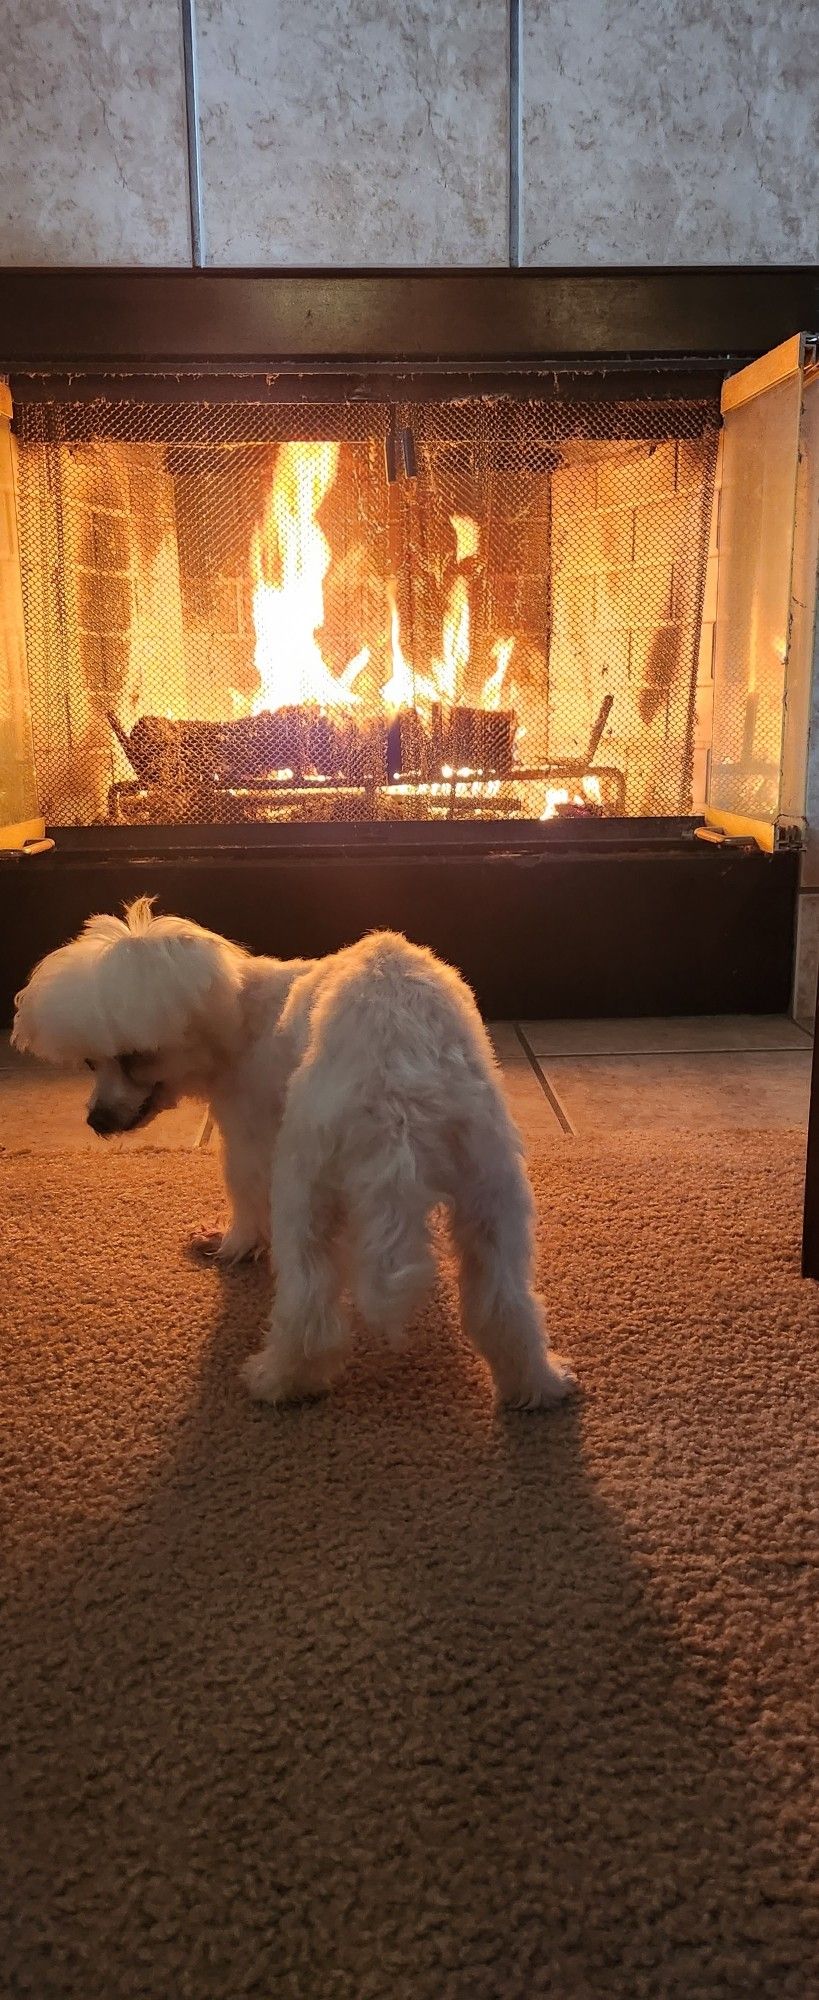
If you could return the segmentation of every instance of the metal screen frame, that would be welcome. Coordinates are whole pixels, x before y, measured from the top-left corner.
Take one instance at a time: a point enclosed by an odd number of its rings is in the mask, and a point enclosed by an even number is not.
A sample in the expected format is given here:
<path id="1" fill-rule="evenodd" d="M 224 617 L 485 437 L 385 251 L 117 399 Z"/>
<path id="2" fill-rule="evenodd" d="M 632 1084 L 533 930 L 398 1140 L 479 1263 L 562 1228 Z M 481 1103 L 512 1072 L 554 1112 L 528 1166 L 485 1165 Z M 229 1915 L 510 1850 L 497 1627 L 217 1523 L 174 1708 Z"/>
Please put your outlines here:
<path id="1" fill-rule="evenodd" d="M 127 401 L 119 384 L 107 397 L 22 403 L 17 426 L 26 467 L 23 483 L 24 570 L 34 715 L 50 825 L 88 824 L 73 781 L 55 794 L 44 722 L 68 714 L 68 738 L 83 745 L 81 759 L 112 760 L 111 783 L 122 786 L 157 770 L 155 741 L 133 773 L 134 721 L 117 706 L 126 629 L 126 568 L 117 552 L 127 506 L 100 494 L 91 458 L 95 449 L 167 447 L 173 480 L 185 479 L 185 458 L 230 451 L 235 459 L 286 439 L 341 436 L 345 446 L 387 458 L 378 494 L 385 504 L 377 530 L 386 544 L 394 533 L 396 508 L 406 527 L 408 491 L 429 484 L 430 446 L 455 469 L 447 506 L 458 513 L 458 480 L 470 481 L 483 435 L 491 429 L 493 454 L 529 477 L 549 477 L 549 608 L 543 620 L 551 690 L 561 587 L 566 601 L 603 600 L 596 631 L 604 631 L 623 699 L 633 673 L 644 726 L 671 735 L 669 688 L 675 683 L 675 782 L 655 777 L 629 799 L 603 673 L 593 701 L 586 689 L 582 728 L 550 714 L 550 740 L 540 742 L 528 765 L 516 755 L 508 814 L 493 807 L 490 818 L 501 827 L 520 818 L 519 792 L 527 767 L 561 793 L 589 774 L 632 814 L 674 816 L 690 811 L 698 633 L 716 432 L 713 402 L 673 397 L 592 401 L 570 392 L 562 400 L 479 395 L 398 402 L 384 395 L 322 403 Z M 446 814 L 473 811 L 468 789 L 510 775 L 509 748 L 494 722 L 452 731 L 410 764 L 413 784 L 450 788 Z M 72 722 L 70 695 L 78 631 L 93 662 L 96 733 Z M 333 771 L 347 772 L 363 817 L 379 819 L 360 745 L 333 744 Z M 645 536 L 670 532 L 668 521 L 688 490 L 686 524 L 667 560 L 654 562 Z M 556 473 L 572 491 L 563 507 L 563 578 L 556 573 Z M 400 455 L 390 478 L 390 448 L 406 429 L 416 441 L 420 461 L 412 473 Z M 373 753 L 388 781 L 393 774 L 395 738 L 388 733 Z M 81 500 L 68 506 L 58 491 L 78 470 L 87 475 Z M 582 618 L 564 618 L 566 649 L 583 641 Z M 188 750 L 179 758 L 175 782 L 194 790 Z M 588 562 L 578 564 L 572 544 L 579 523 L 589 543 Z M 275 770 L 290 769 L 301 752 L 288 737 Z M 505 562 L 519 585 L 526 568 L 512 542 Z M 201 739 L 221 765 L 230 751 L 224 737 Z M 188 824 L 208 826 L 199 783 L 200 804 L 189 810 Z M 175 501 L 166 493 L 142 509 L 156 517 Z M 94 533 L 72 521 L 72 509 L 95 515 Z M 639 594 L 650 583 L 656 598 L 641 620 Z M 165 824 L 174 807 L 166 806 L 141 824 Z M 481 595 L 480 559 L 469 587 Z M 118 476 L 123 491 L 133 474 L 120 465 Z M 317 762 L 314 737 L 302 760 Z M 408 743 L 402 743 L 400 771 L 407 771 Z M 603 492 L 603 473 L 618 475 Z M 156 699 L 140 715 L 159 710 Z"/>

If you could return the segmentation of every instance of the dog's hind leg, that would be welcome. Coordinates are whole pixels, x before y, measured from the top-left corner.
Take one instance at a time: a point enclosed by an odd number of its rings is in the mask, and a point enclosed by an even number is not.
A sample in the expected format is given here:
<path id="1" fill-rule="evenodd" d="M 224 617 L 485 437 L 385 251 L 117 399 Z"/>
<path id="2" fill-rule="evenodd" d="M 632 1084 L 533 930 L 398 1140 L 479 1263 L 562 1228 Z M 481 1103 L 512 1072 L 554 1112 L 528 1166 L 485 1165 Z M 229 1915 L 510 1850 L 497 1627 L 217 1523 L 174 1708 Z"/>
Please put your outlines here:
<path id="1" fill-rule="evenodd" d="M 303 1105 L 304 1091 L 298 1078 L 291 1087 L 274 1160 L 272 1194 L 272 1258 L 277 1277 L 274 1307 L 264 1346 L 246 1362 L 242 1375 L 251 1394 L 263 1401 L 284 1402 L 323 1393 L 331 1384 L 345 1360 L 350 1341 L 349 1325 L 343 1312 L 337 1236 L 337 1201 L 332 1178 L 332 1148 L 327 1132 L 312 1124 Z"/>
<path id="2" fill-rule="evenodd" d="M 567 1363 L 549 1348 L 543 1306 L 534 1289 L 533 1200 L 515 1132 L 500 1130 L 495 1122 L 484 1131 L 470 1130 L 451 1206 L 452 1233 L 458 1256 L 462 1322 L 467 1336 L 489 1364 L 500 1401 L 508 1406 L 532 1409 L 557 1403 L 570 1394 L 576 1383 Z"/>

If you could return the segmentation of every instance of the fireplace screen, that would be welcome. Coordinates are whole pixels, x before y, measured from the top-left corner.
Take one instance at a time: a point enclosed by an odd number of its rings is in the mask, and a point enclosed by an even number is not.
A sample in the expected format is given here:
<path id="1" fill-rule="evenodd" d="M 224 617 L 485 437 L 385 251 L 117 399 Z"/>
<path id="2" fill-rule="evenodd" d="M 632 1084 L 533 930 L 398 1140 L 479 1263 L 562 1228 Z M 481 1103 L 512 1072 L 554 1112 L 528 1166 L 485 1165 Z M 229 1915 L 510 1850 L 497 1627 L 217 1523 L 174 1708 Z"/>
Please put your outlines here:
<path id="1" fill-rule="evenodd" d="M 297 402 L 30 401 L 17 407 L 18 496 L 27 649 L 38 786 L 51 825 L 269 823 L 674 815 L 691 811 L 697 667 L 718 423 L 711 403 L 685 401 L 585 402 L 485 395 L 456 400 Z"/>

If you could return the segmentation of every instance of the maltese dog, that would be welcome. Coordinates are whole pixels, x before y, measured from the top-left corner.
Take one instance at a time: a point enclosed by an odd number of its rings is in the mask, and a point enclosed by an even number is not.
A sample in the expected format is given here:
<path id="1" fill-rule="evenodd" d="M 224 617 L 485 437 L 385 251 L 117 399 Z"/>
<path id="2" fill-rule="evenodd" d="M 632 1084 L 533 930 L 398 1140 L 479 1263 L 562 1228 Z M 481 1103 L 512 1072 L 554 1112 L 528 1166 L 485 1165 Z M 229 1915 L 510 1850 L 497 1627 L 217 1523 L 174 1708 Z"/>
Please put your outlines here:
<path id="1" fill-rule="evenodd" d="M 439 1206 L 447 1210 L 457 1259 L 463 1330 L 489 1365 L 501 1402 L 529 1409 L 560 1402 L 575 1385 L 568 1365 L 549 1349 L 542 1306 L 533 1288 L 534 1206 L 518 1133 L 507 1108 L 491 1048 L 471 993 L 455 972 L 398 934 L 375 934 L 322 960 L 284 962 L 256 956 L 182 918 L 154 915 L 150 898 L 139 898 L 119 917 L 94 915 L 77 939 L 42 960 L 17 998 L 12 1043 L 56 1064 L 86 1063 L 95 1075 L 87 1122 L 101 1136 L 137 1129 L 185 1096 L 206 1103 L 219 1130 L 232 1215 L 226 1232 L 202 1232 L 192 1240 L 199 1251 L 226 1263 L 269 1253 L 276 1279 L 273 1314 L 263 1347 L 245 1364 L 244 1379 L 254 1397 L 276 1403 L 324 1392 L 339 1372 L 351 1347 L 346 1292 L 366 1323 L 395 1344 L 435 1277 L 430 1218 Z"/>

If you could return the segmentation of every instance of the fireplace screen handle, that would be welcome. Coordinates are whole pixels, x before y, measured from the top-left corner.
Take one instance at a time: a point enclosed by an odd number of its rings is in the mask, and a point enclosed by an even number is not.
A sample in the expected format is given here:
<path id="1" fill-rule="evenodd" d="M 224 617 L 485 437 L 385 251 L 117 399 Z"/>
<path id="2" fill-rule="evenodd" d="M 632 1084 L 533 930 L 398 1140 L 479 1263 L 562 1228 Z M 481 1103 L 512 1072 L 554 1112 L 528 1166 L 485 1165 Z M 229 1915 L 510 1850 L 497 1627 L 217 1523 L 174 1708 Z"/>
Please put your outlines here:
<path id="1" fill-rule="evenodd" d="M 399 450 L 403 465 L 404 475 L 409 479 L 415 479 L 417 475 L 417 457 L 414 437 L 409 425 L 390 429 L 385 441 L 385 460 L 386 476 L 388 484 L 395 484 L 399 476 Z"/>
<path id="2" fill-rule="evenodd" d="M 411 429 L 407 426 L 403 426 L 399 432 L 401 443 L 405 474 L 408 479 L 415 479 L 417 475 L 417 461 L 414 437 Z"/>

